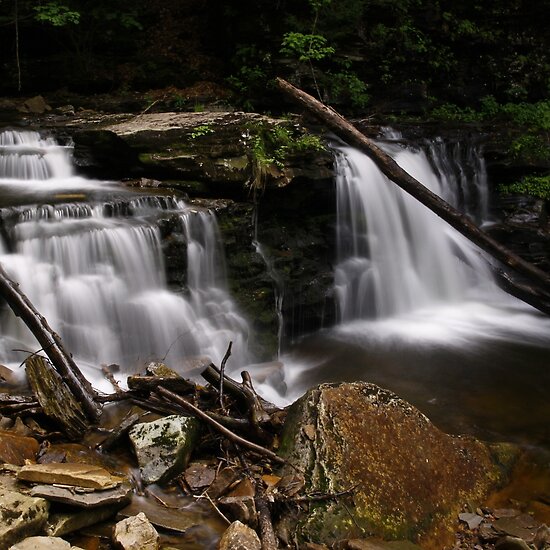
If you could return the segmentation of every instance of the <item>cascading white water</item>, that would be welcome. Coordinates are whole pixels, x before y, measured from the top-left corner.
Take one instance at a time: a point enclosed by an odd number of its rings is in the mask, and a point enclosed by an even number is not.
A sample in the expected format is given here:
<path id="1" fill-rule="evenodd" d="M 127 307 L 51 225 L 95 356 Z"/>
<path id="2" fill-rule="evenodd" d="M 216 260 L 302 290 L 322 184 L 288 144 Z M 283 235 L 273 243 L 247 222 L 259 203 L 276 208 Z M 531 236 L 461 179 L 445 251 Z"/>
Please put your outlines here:
<path id="1" fill-rule="evenodd" d="M 335 283 L 342 321 L 365 318 L 386 318 L 433 305 L 463 301 L 473 297 L 475 292 L 483 292 L 486 300 L 503 295 L 492 283 L 492 278 L 485 262 L 474 246 L 425 207 L 400 189 L 383 175 L 369 157 L 350 147 L 336 146 L 337 223 L 338 262 L 335 273 Z M 429 153 L 439 166 L 435 173 L 425 152 L 386 143 L 384 147 L 402 167 L 434 192 L 455 204 L 458 194 L 453 184 L 457 183 L 456 172 L 450 170 L 448 160 L 434 143 Z M 462 181 L 463 195 L 471 188 L 468 181 Z M 477 173 L 474 186 L 484 177 Z"/>
<path id="2" fill-rule="evenodd" d="M 543 423 L 547 427 L 548 401 L 540 382 L 547 379 L 550 344 L 550 319 L 500 290 L 477 249 L 425 207 L 407 195 L 381 173 L 367 156 L 345 145 L 336 145 L 337 221 L 338 262 L 335 271 L 335 288 L 340 308 L 340 324 L 300 340 L 284 357 L 284 396 L 270 388 L 262 388 L 272 400 L 288 403 L 297 398 L 308 388 L 322 382 L 367 380 L 389 388 L 419 406 L 433 418 L 453 429 L 470 431 L 482 417 L 496 433 L 503 433 L 517 423 L 516 429 L 522 433 L 528 429 L 539 438 Z M 401 166 L 434 192 L 457 204 L 478 222 L 486 222 L 489 209 L 483 158 L 478 151 L 446 145 L 440 140 L 417 147 L 404 147 L 398 134 L 380 143 Z M 534 403 L 544 414 L 532 418 L 524 414 Z"/>
<path id="3" fill-rule="evenodd" d="M 0 159 L 10 159 L 0 163 L 0 189 L 10 194 L 12 204 L 20 198 L 35 197 L 35 188 L 48 188 L 53 203 L 3 209 L 3 224 L 9 240 L 0 251 L 0 262 L 56 330 L 79 362 L 97 368 L 103 363 L 117 363 L 126 369 L 133 369 L 148 360 L 165 360 L 176 369 L 180 359 L 201 354 L 220 362 L 230 340 L 234 342 L 232 360 L 241 365 L 246 363 L 248 327 L 225 288 L 223 259 L 215 217 L 209 212 L 189 209 L 183 202 L 161 197 L 135 197 L 127 194 L 119 201 L 83 203 L 55 203 L 58 190 L 66 191 L 68 180 L 71 188 L 87 191 L 114 185 L 85 180 L 71 174 L 70 148 L 58 146 L 52 139 L 42 139 L 38 133 L 7 131 L 0 134 Z M 160 235 L 153 218 L 162 212 L 181 216 L 184 237 L 187 243 L 188 293 L 176 294 L 168 290 L 165 278 Z M 25 356 L 13 349 L 35 351 L 37 346 L 27 329 L 10 311 L 4 311 L 1 320 L 0 362 L 18 362 Z"/>

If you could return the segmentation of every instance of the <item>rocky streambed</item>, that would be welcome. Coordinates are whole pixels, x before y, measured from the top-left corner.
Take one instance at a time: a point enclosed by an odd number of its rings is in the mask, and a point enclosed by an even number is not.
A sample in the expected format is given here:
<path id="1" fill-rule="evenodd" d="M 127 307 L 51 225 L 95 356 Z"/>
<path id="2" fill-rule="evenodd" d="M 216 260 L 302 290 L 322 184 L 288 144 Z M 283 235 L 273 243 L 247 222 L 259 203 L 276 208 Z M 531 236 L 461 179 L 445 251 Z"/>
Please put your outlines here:
<path id="1" fill-rule="evenodd" d="M 151 391 L 160 385 L 157 375 L 149 373 L 151 387 L 131 390 L 125 405 L 106 405 L 99 428 L 76 441 L 68 441 L 33 396 L 7 386 L 2 401 L 1 462 L 6 463 L 1 482 L 6 500 L 0 506 L 5 536 L 0 547 L 61 548 L 213 548 L 258 548 L 263 539 L 261 515 L 267 503 L 278 544 L 310 549 L 440 549 L 545 548 L 550 545 L 545 524 L 550 523 L 548 460 L 543 456 L 540 476 L 532 473 L 532 460 L 510 445 L 488 445 L 474 439 L 445 435 L 416 409 L 388 391 L 366 383 L 324 385 L 313 389 L 287 410 L 271 409 L 262 434 L 250 421 L 247 405 L 232 401 L 219 405 L 216 385 L 172 389 L 226 423 L 281 459 L 254 454 L 200 422 L 200 427 L 172 403 L 151 401 Z M 335 316 L 333 285 L 334 200 L 331 152 L 313 147 L 281 153 L 271 139 L 281 126 L 296 141 L 309 134 L 296 120 L 280 120 L 244 113 L 153 113 L 109 115 L 68 111 L 26 120 L 75 145 L 75 162 L 84 175 L 119 180 L 147 192 L 176 194 L 197 207 L 215 209 L 224 240 L 230 286 L 242 310 L 254 321 L 256 356 L 270 359 L 276 353 L 280 318 L 275 306 L 278 284 L 284 289 L 282 342 L 333 323 Z M 519 198 L 498 203 L 502 215 L 491 230 L 544 267 L 548 252 L 548 230 L 544 203 Z M 160 221 L 168 278 L 173 288 L 185 288 L 181 235 L 169 216 Z M 490 155 L 489 172 L 496 181 L 507 169 L 499 155 Z M 157 461 L 167 466 L 159 475 L 149 475 Z M 144 535 L 141 540 L 122 542 L 127 533 Z M 15 503 L 27 503 L 30 508 L 14 514 Z M 21 542 L 29 536 L 61 539 Z M 138 442 L 149 434 L 153 445 Z"/>
<path id="2" fill-rule="evenodd" d="M 31 548 L 159 549 L 199 547 L 220 549 L 294 547 L 313 549 L 413 549 L 548 548 L 550 533 L 544 522 L 550 511 L 543 486 L 536 501 L 516 501 L 510 480 L 524 465 L 520 449 L 508 444 L 486 444 L 469 437 L 450 436 L 437 429 L 423 414 L 394 394 L 370 383 L 332 384 L 315 387 L 285 411 L 259 399 L 255 415 L 243 408 L 242 391 L 253 398 L 252 387 L 225 378 L 227 396 L 221 399 L 219 385 L 195 386 L 163 365 L 151 364 L 144 375 L 137 375 L 128 380 L 129 391 L 115 387 L 111 405 L 106 405 L 99 426 L 70 442 L 39 406 L 15 402 L 17 390 L 2 394 L 0 444 L 0 547 L 16 550 Z M 190 403 L 205 415 L 184 413 L 183 402 Z M 204 370 L 206 379 L 219 370 L 212 366 Z"/>

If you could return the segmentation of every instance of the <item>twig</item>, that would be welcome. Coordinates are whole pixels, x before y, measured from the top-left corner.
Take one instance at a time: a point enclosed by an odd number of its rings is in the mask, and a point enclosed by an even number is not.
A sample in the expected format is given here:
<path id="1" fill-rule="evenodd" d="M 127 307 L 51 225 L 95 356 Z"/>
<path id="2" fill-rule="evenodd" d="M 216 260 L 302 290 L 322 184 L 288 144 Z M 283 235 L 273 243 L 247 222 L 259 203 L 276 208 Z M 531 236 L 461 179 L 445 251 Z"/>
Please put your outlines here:
<path id="1" fill-rule="evenodd" d="M 277 550 L 278 546 L 277 538 L 274 531 L 269 504 L 265 496 L 263 485 L 261 480 L 256 480 L 255 484 L 256 488 L 254 500 L 258 514 L 262 550 Z"/>
<path id="2" fill-rule="evenodd" d="M 43 351 L 45 352 L 45 348 L 41 348 L 34 352 L 28 350 L 17 348 L 15 348 L 11 351 L 18 352 L 26 353 L 30 354 L 30 357 L 38 355 L 39 353 Z M 19 367 L 22 367 L 25 363 L 26 359 L 24 359 L 19 365 Z M 52 341 L 50 345 L 54 345 Z"/>
<path id="3" fill-rule="evenodd" d="M 214 509 L 220 516 L 224 520 L 226 521 L 229 526 L 232 523 L 223 513 L 214 502 L 210 496 L 205 491 L 204 496 L 210 503 Z"/>
<path id="4" fill-rule="evenodd" d="M 226 437 L 231 441 L 240 445 L 258 454 L 265 456 L 271 460 L 280 464 L 286 464 L 286 461 L 272 451 L 243 438 L 234 433 L 212 418 L 207 414 L 195 406 L 185 399 L 164 388 L 159 387 L 156 393 L 166 398 L 171 400 L 180 405 L 190 413 L 200 419 Z"/>
<path id="5" fill-rule="evenodd" d="M 107 365 L 102 365 L 101 369 L 103 373 L 109 382 L 110 382 L 114 389 L 116 394 L 119 394 L 124 393 L 118 382 L 114 377 L 114 376 L 112 372 Z"/>
<path id="6" fill-rule="evenodd" d="M 220 407 L 223 414 L 227 414 L 225 409 L 223 400 L 224 384 L 224 379 L 225 365 L 231 354 L 232 346 L 232 341 L 230 341 L 226 352 L 222 360 L 220 367 L 220 376 L 219 391 L 219 395 Z"/>

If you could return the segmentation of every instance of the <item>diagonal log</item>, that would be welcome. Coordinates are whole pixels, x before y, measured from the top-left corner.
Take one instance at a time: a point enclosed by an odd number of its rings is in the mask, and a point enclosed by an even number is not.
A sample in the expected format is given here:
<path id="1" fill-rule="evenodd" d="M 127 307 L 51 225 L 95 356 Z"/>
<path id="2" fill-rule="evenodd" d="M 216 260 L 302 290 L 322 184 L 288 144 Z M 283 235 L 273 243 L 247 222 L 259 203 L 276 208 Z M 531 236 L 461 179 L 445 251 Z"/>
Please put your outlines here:
<path id="1" fill-rule="evenodd" d="M 18 283 L 11 279 L 0 264 L 0 294 L 6 301 L 17 317 L 19 316 L 35 337 L 50 360 L 55 369 L 74 396 L 81 404 L 83 409 L 90 420 L 95 421 L 99 418 L 102 409 L 96 399 L 96 394 L 90 383 L 86 379 L 74 361 L 71 355 L 66 351 L 58 334 L 53 331 L 46 320 L 36 309 L 19 287 Z"/>
<path id="2" fill-rule="evenodd" d="M 428 189 L 398 165 L 393 159 L 337 112 L 281 78 L 277 78 L 277 83 L 280 89 L 295 102 L 326 125 L 331 130 L 348 144 L 357 148 L 366 153 L 386 176 L 401 188 L 415 198 L 497 261 L 528 279 L 543 301 L 531 300 L 533 306 L 546 314 L 550 314 L 548 303 L 550 303 L 550 275 L 542 270 L 513 253 L 483 231 L 466 216 Z M 505 290 L 523 300 L 521 291 L 515 291 L 513 282 L 509 284 Z"/>

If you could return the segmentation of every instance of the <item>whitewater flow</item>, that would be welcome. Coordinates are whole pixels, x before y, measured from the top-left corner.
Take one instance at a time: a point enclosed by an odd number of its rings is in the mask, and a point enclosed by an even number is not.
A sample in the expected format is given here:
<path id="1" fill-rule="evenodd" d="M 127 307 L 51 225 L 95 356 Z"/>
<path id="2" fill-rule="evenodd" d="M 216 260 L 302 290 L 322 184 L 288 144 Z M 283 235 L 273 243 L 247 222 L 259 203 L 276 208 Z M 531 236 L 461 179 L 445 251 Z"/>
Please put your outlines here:
<path id="1" fill-rule="evenodd" d="M 285 388 L 284 395 L 268 389 L 270 398 L 290 402 L 311 385 L 325 381 L 361 379 L 372 375 L 372 364 L 378 364 L 391 373 L 407 363 L 407 357 L 426 357 L 426 365 L 435 354 L 450 356 L 461 365 L 466 359 L 476 365 L 493 362 L 505 346 L 523 346 L 546 351 L 550 345 L 550 319 L 500 290 L 496 284 L 481 251 L 425 207 L 386 178 L 370 158 L 353 148 L 339 144 L 334 146 L 337 199 L 337 263 L 335 269 L 335 288 L 340 318 L 337 326 L 297 344 L 292 352 L 283 356 Z M 491 223 L 489 197 L 484 159 L 479 149 L 456 144 L 450 148 L 440 139 L 414 148 L 402 146 L 401 136 L 393 132 L 380 144 L 403 168 L 431 190 L 466 213 L 480 225 Z M 346 356 L 351 348 L 358 350 L 354 359 Z M 390 374 L 388 379 L 378 376 L 384 384 L 393 385 Z M 368 363 L 362 363 L 361 354 L 369 356 Z M 415 372 L 406 374 L 414 379 Z"/>
<path id="2" fill-rule="evenodd" d="M 62 338 L 66 346 L 94 383 L 100 381 L 97 370 L 102 364 L 116 363 L 129 372 L 152 360 L 163 360 L 176 369 L 190 357 L 207 355 L 214 361 L 221 361 L 229 342 L 233 342 L 232 361 L 239 366 L 247 363 L 248 325 L 233 301 L 225 285 L 225 268 L 216 219 L 210 211 L 191 208 L 183 202 L 169 197 L 137 196 L 122 193 L 115 201 L 62 202 L 68 197 L 90 198 L 90 191 L 97 193 L 118 188 L 114 183 L 87 180 L 72 174 L 71 147 L 60 147 L 52 138 L 43 138 L 36 132 L 5 131 L 0 134 L 0 189 L 9 199 L 10 204 L 38 199 L 41 203 L 1 209 L 4 241 L 0 245 L 0 262 Z M 158 215 L 173 216 L 180 220 L 182 234 L 186 243 L 187 283 L 185 291 L 177 294 L 169 290 L 166 282 L 159 228 L 155 222 Z M 0 363 L 18 364 L 28 353 L 15 350 L 37 351 L 38 346 L 24 324 L 5 307 L 0 318 Z"/>
<path id="3" fill-rule="evenodd" d="M 338 261 L 335 272 L 335 285 L 342 322 L 365 318 L 386 318 L 437 304 L 462 302 L 473 296 L 474 292 L 483 293 L 486 300 L 501 299 L 503 295 L 492 282 L 492 277 L 485 260 L 471 243 L 416 200 L 404 192 L 386 178 L 369 157 L 350 147 L 342 146 L 336 148 L 337 228 L 337 247 Z M 443 172 L 443 154 L 431 155 L 439 161 L 440 173 L 434 172 L 424 151 L 385 145 L 398 164 L 436 194 L 444 197 L 452 204 L 457 202 L 456 178 L 453 172 Z M 464 183 L 460 189 L 469 189 Z"/>

